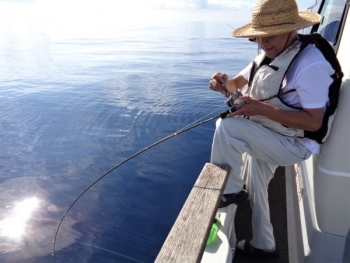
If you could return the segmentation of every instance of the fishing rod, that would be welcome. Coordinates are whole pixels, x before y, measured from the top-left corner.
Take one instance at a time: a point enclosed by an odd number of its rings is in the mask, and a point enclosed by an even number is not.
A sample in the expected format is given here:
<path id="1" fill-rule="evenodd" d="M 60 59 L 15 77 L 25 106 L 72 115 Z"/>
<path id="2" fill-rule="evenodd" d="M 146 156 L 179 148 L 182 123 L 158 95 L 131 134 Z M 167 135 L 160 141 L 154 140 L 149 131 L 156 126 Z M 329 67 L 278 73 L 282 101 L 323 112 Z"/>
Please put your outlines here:
<path id="1" fill-rule="evenodd" d="M 158 141 L 142 149 L 119 163 L 103 174 L 90 184 L 73 202 L 68 208 L 61 219 L 57 228 L 55 234 L 53 242 L 53 257 L 54 263 L 56 263 L 56 256 L 55 251 L 58 232 L 64 220 L 68 213 L 78 200 L 94 185 L 111 172 L 119 167 L 123 164 L 132 159 L 138 155 L 159 144 L 175 136 L 216 119 L 220 117 L 222 119 L 226 118 L 228 114 L 232 113 L 244 106 L 246 102 L 240 98 L 243 95 L 238 91 L 231 93 L 227 90 L 225 83 L 220 83 L 224 91 L 225 91 L 226 103 L 231 108 L 227 110 L 222 112 L 218 115 L 197 123 L 200 120 L 205 118 L 214 112 L 208 114 L 200 119 L 169 135 Z M 215 112 L 219 110 L 215 110 Z"/>
<path id="2" fill-rule="evenodd" d="M 229 103 L 229 97 L 226 102 L 232 108 L 225 111 L 216 116 L 200 122 L 195 123 L 213 113 L 211 113 L 194 122 L 195 124 L 190 124 L 179 130 L 171 134 L 152 144 L 142 149 L 124 160 L 113 167 L 98 178 L 89 185 L 73 202 L 68 208 L 61 219 L 58 226 L 54 237 L 53 244 L 53 257 L 54 263 L 56 263 L 56 252 L 55 254 L 57 236 L 60 228 L 64 220 L 68 213 L 78 200 L 94 185 L 111 172 L 119 167 L 123 164 L 132 159 L 138 155 L 159 144 L 175 136 L 185 132 L 199 126 L 209 122 L 218 118 L 224 119 L 229 114 L 237 110 L 234 105 Z M 236 99 L 239 97 L 232 97 L 232 101 L 233 103 L 235 98 Z"/>

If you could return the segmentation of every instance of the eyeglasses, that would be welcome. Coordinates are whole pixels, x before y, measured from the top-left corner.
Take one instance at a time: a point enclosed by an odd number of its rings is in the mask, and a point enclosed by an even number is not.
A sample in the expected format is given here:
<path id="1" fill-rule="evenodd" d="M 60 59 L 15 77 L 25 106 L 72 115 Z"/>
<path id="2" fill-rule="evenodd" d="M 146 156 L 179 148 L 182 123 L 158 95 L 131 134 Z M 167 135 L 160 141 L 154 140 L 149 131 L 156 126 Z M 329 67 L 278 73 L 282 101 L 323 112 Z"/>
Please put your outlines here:
<path id="1" fill-rule="evenodd" d="M 260 43 L 267 40 L 268 41 L 272 41 L 274 40 L 276 36 L 266 36 L 268 37 L 264 37 L 254 38 L 254 42 L 259 43 Z"/>

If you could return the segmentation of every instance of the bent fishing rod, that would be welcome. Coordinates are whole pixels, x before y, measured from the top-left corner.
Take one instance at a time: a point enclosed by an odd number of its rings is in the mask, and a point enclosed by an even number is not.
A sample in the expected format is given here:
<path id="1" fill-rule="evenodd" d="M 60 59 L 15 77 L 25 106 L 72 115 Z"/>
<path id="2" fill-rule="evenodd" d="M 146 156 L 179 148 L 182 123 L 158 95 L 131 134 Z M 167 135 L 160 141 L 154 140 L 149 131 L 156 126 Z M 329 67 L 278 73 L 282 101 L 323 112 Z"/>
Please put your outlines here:
<path id="1" fill-rule="evenodd" d="M 142 149 L 119 163 L 103 174 L 90 184 L 73 202 L 68 208 L 61 219 L 57 228 L 55 234 L 53 242 L 53 259 L 54 263 L 56 263 L 56 252 L 55 254 L 57 236 L 60 228 L 65 218 L 71 209 L 82 196 L 93 186 L 103 178 L 123 164 L 127 162 L 140 154 L 161 143 L 169 139 L 187 131 L 204 124 L 216 119 L 220 117 L 222 119 L 226 118 L 228 114 L 232 113 L 238 109 L 237 105 L 233 103 L 239 100 L 237 95 L 233 96 L 234 92 L 226 101 L 227 104 L 232 107 L 232 108 L 220 113 L 219 115 L 210 118 L 201 122 L 197 123 L 200 119 L 194 122 L 196 124 L 190 124 L 183 128 L 171 134 L 152 144 Z M 201 118 L 202 119 L 211 114 L 211 113 Z"/>

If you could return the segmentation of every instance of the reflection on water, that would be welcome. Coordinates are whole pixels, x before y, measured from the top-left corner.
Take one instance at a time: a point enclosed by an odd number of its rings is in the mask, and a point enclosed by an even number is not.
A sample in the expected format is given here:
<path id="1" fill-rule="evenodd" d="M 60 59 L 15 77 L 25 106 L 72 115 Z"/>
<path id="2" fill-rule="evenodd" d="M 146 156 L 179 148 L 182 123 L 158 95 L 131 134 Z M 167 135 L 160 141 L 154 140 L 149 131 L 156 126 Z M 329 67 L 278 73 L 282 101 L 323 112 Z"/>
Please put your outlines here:
<path id="1" fill-rule="evenodd" d="M 23 31 L 0 30 L 0 243 L 0 262 L 9 263 L 53 262 L 52 251 L 54 235 L 62 215 L 79 194 L 92 182 L 116 164 L 138 151 L 222 106 L 224 99 L 220 94 L 213 94 L 208 88 L 208 80 L 215 71 L 228 72 L 230 76 L 235 74 L 254 57 L 246 47 L 253 44 L 230 38 L 231 29 L 224 24 L 188 23 L 141 25 L 136 29 L 120 32 L 106 25 L 102 31 L 85 29 L 83 34 L 61 34 L 53 38 L 44 25 L 34 27 L 29 23 Z M 65 219 L 58 234 L 55 253 L 57 262 L 104 262 L 153 262 L 204 163 L 209 161 L 214 123 L 209 123 L 178 136 L 151 149 L 114 171 L 89 190 L 76 204 Z"/>
<path id="2" fill-rule="evenodd" d="M 22 201 L 18 203 L 11 210 L 11 206 L 8 205 L 6 208 L 10 210 L 7 214 L 7 217 L 0 221 L 0 235 L 2 236 L 9 237 L 16 240 L 20 241 L 22 236 L 25 235 L 27 221 L 31 216 L 34 210 L 38 208 L 39 204 L 39 200 L 34 197 Z"/>

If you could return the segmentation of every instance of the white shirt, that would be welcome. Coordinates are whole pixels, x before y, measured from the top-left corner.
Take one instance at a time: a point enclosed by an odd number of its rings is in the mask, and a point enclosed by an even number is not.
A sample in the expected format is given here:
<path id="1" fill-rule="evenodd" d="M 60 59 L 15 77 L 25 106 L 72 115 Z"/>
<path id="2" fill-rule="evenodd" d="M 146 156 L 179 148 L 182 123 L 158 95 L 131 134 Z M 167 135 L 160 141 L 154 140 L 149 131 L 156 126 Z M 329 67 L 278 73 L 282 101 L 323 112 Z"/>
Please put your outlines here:
<path id="1" fill-rule="evenodd" d="M 329 87 L 333 80 L 330 76 L 334 73 L 334 70 L 324 57 L 321 51 L 312 45 L 308 45 L 297 58 L 290 68 L 282 84 L 282 91 L 285 92 L 292 89 L 296 89 L 296 92 L 292 92 L 281 97 L 283 101 L 293 106 L 309 109 L 313 109 L 325 107 L 328 100 Z M 298 141 L 306 147 L 313 153 L 319 153 L 320 146 L 316 141 L 306 138 L 298 138 Z M 239 73 L 248 81 L 251 69 L 251 62 L 247 67 Z"/>

